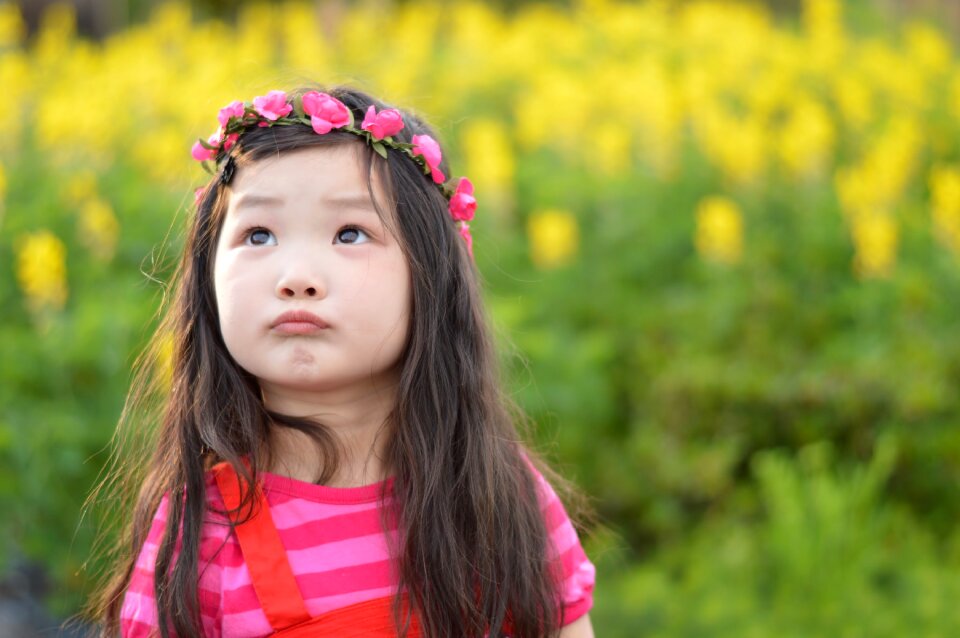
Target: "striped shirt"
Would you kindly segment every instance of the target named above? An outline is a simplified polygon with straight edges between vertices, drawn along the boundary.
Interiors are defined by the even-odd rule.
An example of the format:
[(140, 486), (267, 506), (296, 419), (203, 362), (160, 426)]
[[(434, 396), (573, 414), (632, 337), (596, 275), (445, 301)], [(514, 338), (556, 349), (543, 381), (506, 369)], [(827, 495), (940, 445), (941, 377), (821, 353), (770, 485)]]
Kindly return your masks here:
[[(298, 586), (312, 617), (343, 607), (396, 593), (397, 579), (382, 526), (379, 497), (383, 482), (352, 488), (321, 486), (262, 471), (263, 489)], [(204, 635), (213, 638), (251, 638), (271, 635), (273, 631), (261, 607), (235, 535), (231, 533), (226, 518), (209, 511), (201, 532), (199, 594)], [(559, 498), (546, 480), (534, 469), (539, 486), (542, 509), (551, 542), (551, 559), (560, 561), (563, 571), (564, 624), (570, 624), (592, 608), (595, 570), (583, 549)], [(154, 567), (170, 504), (165, 496), (155, 516), (124, 597), (120, 617), (123, 638), (157, 636), (157, 609), (153, 591)], [(222, 510), (224, 505), (212, 473), (207, 473), (206, 490), (208, 506)], [(388, 503), (393, 478), (386, 480)], [(395, 540), (396, 528), (388, 530)]]

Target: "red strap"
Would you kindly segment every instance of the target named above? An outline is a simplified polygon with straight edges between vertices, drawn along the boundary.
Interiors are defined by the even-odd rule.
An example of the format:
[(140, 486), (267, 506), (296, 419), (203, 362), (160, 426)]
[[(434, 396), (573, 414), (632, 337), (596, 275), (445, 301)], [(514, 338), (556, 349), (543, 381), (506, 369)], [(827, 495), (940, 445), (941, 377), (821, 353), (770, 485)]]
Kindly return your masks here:
[[(259, 601), (273, 630), (280, 630), (311, 619), (287, 558), (286, 551), (270, 514), (269, 504), (262, 490), (258, 488), (254, 495), (252, 516), (234, 528)], [(217, 483), (227, 509), (234, 524), (242, 517), (238, 509), (242, 500), (241, 479), (229, 463), (223, 462), (213, 467)]]
[[(304, 638), (320, 636), (335, 636), (339, 638), (396, 638), (397, 632), (392, 613), (394, 596), (387, 596), (358, 603), (330, 611), (307, 621), (274, 634), (275, 638)], [(418, 638), (422, 636), (419, 620), (416, 615), (411, 615), (407, 638)], [(409, 607), (408, 596), (402, 594), (402, 618), (406, 617)]]

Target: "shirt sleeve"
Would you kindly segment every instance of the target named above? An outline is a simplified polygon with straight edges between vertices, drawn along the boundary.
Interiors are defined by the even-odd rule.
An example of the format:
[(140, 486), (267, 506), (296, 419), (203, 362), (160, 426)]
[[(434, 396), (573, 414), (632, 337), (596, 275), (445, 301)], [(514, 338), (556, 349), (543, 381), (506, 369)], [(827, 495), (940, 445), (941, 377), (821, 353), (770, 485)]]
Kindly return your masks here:
[[(121, 606), (120, 616), (121, 638), (155, 638), (159, 636), (158, 610), (154, 590), (156, 560), (168, 517), (169, 505), (169, 495), (164, 495), (152, 521), (150, 530), (139, 554)], [(199, 563), (200, 571), (198, 584), (203, 635), (208, 638), (221, 638), (221, 566), (217, 561), (227, 526), (205, 524), (201, 536)], [(178, 539), (173, 558), (175, 562), (180, 550), (180, 543)], [(171, 627), (170, 636), (175, 638), (176, 634)], [(208, 484), (207, 493), (210, 501), (210, 488)]]
[(564, 626), (568, 625), (589, 612), (593, 605), (593, 593), (596, 575), (595, 567), (586, 554), (581, 544), (577, 533), (566, 512), (565, 508), (550, 484), (546, 480), (531, 464), (531, 467), (538, 485), (538, 494), (550, 542), (551, 560), (559, 564), (558, 569), (563, 578), (562, 597)]

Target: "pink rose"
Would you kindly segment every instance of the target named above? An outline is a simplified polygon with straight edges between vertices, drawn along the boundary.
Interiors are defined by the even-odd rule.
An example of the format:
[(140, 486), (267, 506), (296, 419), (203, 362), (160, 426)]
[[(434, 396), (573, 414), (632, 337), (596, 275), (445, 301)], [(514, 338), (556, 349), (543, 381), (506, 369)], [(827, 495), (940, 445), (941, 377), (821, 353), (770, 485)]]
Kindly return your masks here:
[(477, 204), (473, 194), (474, 191), (473, 186), (469, 179), (463, 177), (459, 181), (454, 194), (451, 198), (449, 204), (450, 213), (454, 220), (461, 221), (470, 221), (474, 216)]
[(473, 258), (472, 245), (472, 236), (470, 232), (468, 224), (464, 221), (460, 226), (459, 233), (466, 243), (469, 255)]
[(386, 109), (377, 113), (374, 105), (370, 105), (361, 124), (361, 129), (370, 132), (374, 139), (379, 140), (394, 135), (404, 128), (404, 124), (402, 120), (402, 116), (398, 110), (394, 109)]
[(228, 123), (231, 118), (238, 118), (242, 119), (244, 115), (244, 104), (240, 101), (234, 101), (219, 110), (218, 121), (221, 127), (225, 129), (227, 127)]
[(194, 159), (198, 161), (204, 161), (212, 159), (215, 155), (215, 151), (205, 148), (199, 140), (192, 145), (191, 154)]
[(253, 102), (255, 110), (263, 117), (272, 121), (285, 116), (291, 112), (293, 107), (286, 102), (286, 94), (282, 91), (275, 90), (270, 92), (265, 96), (258, 96), (254, 98)]
[(440, 146), (433, 138), (428, 135), (414, 135), (412, 139), (414, 155), (422, 155), (431, 171), (431, 175), (434, 182), (438, 184), (443, 183), (446, 179), (442, 172), (438, 168), (442, 158)]
[(195, 189), (194, 196), (194, 202), (195, 208), (199, 208), (201, 202), (204, 197), (206, 192), (205, 187), (199, 187)]
[(340, 101), (325, 93), (310, 91), (303, 96), (302, 100), (304, 112), (311, 117), (311, 124), (316, 133), (325, 134), (335, 128), (340, 128), (350, 123), (349, 109)]

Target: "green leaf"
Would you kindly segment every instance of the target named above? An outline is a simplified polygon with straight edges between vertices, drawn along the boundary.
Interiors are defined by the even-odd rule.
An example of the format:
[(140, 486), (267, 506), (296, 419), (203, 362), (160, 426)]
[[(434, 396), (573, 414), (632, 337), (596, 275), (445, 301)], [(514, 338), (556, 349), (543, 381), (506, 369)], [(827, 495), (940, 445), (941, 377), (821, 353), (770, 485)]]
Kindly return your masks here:
[(386, 149), (382, 143), (378, 141), (371, 144), (373, 148), (379, 155), (385, 159), (387, 158), (387, 153)]
[(205, 140), (201, 138), (197, 138), (202, 146), (208, 150), (218, 150), (219, 148), (220, 147), (216, 146), (210, 144)]
[(294, 113), (301, 118), (305, 117), (305, 113), (302, 102), (302, 96), (299, 95), (294, 97), (292, 104)]

